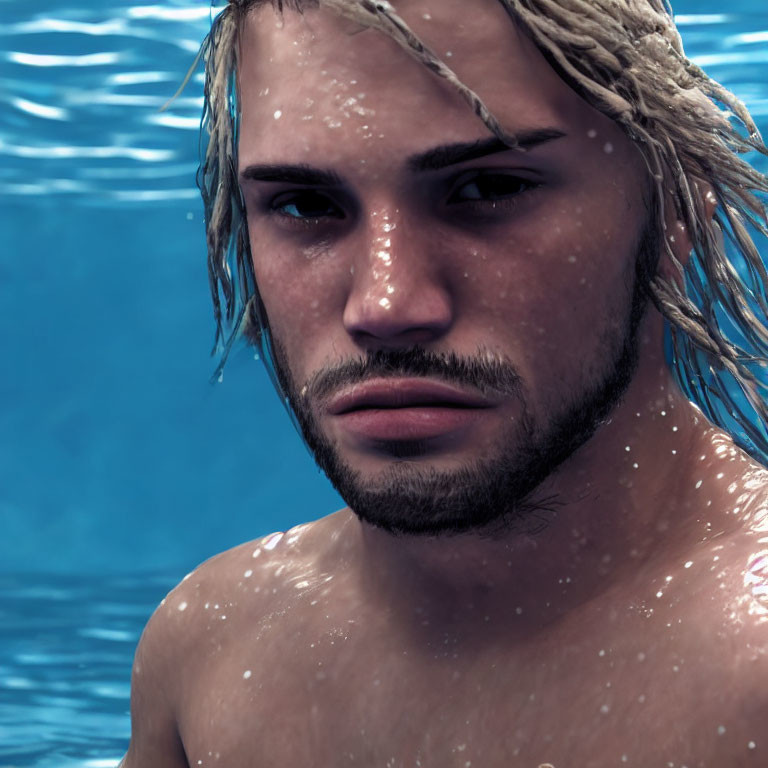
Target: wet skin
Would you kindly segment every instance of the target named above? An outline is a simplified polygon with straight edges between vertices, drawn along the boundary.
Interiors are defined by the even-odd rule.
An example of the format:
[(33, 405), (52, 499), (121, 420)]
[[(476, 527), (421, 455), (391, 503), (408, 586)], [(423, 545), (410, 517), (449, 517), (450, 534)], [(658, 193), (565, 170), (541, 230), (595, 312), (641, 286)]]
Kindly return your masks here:
[[(704, 419), (676, 388), (663, 360), (661, 317), (649, 306), (639, 332), (639, 361), (633, 380), (608, 421), (543, 483), (534, 496), (560, 501), (541, 532), (393, 537), (347, 510), (218, 555), (195, 571), (170, 594), (150, 621), (137, 654), (133, 684), (133, 736), (125, 766), (496, 766), (758, 766), (768, 764), (766, 631), (768, 572), (765, 472)], [(467, 19), (458, 0), (403, 3), (402, 15), (482, 98), (511, 133), (551, 128), (550, 138), (525, 152), (496, 153), (437, 170), (417, 170), (412, 160), (439, 146), (486, 140), (489, 134), (455, 93), (384, 37), (314, 11), (279, 24), (270, 7), (251, 14), (244, 32), (240, 77), (243, 117), (239, 158), (256, 274), (273, 332), (299, 385), (325, 365), (379, 349), (426, 348), (474, 356), (480, 348), (513, 362), (529, 395), (526, 405), (538, 426), (605, 373), (610, 345), (620, 337), (630, 299), (636, 247), (646, 219), (644, 166), (638, 152), (613, 123), (587, 106), (556, 75), (492, 0), (480, 2)], [(351, 425), (321, 403), (312, 404), (321, 431), (365, 482), (377, 484), (394, 460), (386, 440), (417, 434), (425, 449), (403, 471), (453, 470), (519, 436), (520, 400), (507, 394), (459, 423), (417, 407), (390, 426), (375, 413)], [(266, 165), (332, 169), (342, 183), (305, 185), (265, 179)], [(515, 178), (492, 205), (476, 177), (492, 172)], [(687, 257), (685, 233), (669, 220), (679, 258)]]

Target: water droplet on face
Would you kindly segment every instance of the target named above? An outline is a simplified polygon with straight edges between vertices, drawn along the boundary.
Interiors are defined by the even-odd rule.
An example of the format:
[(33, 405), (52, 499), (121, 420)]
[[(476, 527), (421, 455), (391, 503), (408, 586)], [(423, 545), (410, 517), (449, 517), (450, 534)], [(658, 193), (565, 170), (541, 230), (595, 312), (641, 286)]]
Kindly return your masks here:
[(385, 309), (389, 309), (391, 307), (391, 303), (389, 299), (385, 298), (381, 298), (378, 303), (381, 307)]
[(243, 679), (249, 679), (252, 675), (252, 674), (251, 670), (245, 670), (243, 673)]
[(182, 601), (178, 606), (178, 610), (180, 611), (184, 611), (188, 607), (188, 603), (186, 601)]
[(587, 134), (588, 138), (592, 139), (596, 138), (597, 134), (597, 130), (591, 129), (587, 131)]
[(277, 120), (282, 116), (282, 111), (280, 110), (276, 110), (273, 115), (274, 119)]
[(614, 150), (612, 143), (608, 142), (606, 142), (603, 148), (603, 151), (607, 154), (612, 154)]

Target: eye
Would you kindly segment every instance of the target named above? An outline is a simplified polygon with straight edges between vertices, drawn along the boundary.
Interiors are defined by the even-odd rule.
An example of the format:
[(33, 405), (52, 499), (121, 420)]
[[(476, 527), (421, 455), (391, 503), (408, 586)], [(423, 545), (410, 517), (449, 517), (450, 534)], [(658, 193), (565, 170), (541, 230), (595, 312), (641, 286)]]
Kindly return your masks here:
[(513, 198), (538, 185), (533, 182), (513, 175), (500, 173), (483, 173), (463, 182), (456, 186), (448, 199), (448, 204), (465, 203), (480, 203), (484, 202), (495, 203)]
[(330, 218), (335, 219), (345, 219), (345, 213), (325, 194), (312, 190), (297, 190), (279, 195), (272, 200), (269, 205), (270, 211), (287, 219), (294, 219), (300, 221), (310, 221)]

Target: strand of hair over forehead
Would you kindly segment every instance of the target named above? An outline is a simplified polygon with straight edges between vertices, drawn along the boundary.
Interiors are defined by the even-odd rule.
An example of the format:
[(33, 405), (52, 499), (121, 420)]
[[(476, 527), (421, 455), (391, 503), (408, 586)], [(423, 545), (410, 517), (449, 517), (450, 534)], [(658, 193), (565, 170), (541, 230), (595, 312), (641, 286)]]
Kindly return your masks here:
[[(766, 383), (759, 373), (768, 355), (767, 300), (768, 275), (749, 233), (749, 227), (768, 237), (768, 223), (761, 195), (768, 193), (768, 180), (739, 156), (749, 151), (768, 152), (744, 104), (686, 58), (668, 6), (663, 0), (498, 0), (513, 20), (520, 24), (563, 78), (593, 106), (620, 124), (644, 155), (655, 188), (660, 228), (664, 227), (666, 201), (673, 200), (675, 216), (684, 223), (694, 245), (698, 269), (684, 270), (672, 249), (669, 236), (664, 238), (666, 255), (677, 271), (676, 279), (653, 278), (648, 286), (651, 298), (669, 322), (679, 377), (689, 395), (697, 383), (703, 388), (704, 406), (713, 421), (730, 415), (746, 438), (746, 445), (768, 462)], [(237, 126), (235, 90), (239, 25), (245, 13), (265, 0), (233, 0), (217, 19), (203, 45), (206, 73), (204, 120), (209, 136), (199, 180), (205, 204), (211, 284), (219, 345), (223, 352), (218, 374), (233, 342), (246, 324), (264, 325), (264, 318), (251, 273), (242, 203), (235, 173)], [(393, 38), (403, 49), (456, 89), (491, 132), (514, 147), (514, 142), (475, 92), (465, 86), (448, 66), (417, 37), (388, 1), (370, 0), (272, 0), (278, 10), (321, 6)], [(709, 219), (696, 182), (709, 182), (719, 203), (713, 220)], [(749, 277), (744, 281), (726, 252), (726, 242)], [(724, 384), (729, 378), (741, 388), (747, 407)], [(762, 427), (749, 416), (750, 408), (758, 415)], [(684, 288), (686, 274), (695, 297)]]

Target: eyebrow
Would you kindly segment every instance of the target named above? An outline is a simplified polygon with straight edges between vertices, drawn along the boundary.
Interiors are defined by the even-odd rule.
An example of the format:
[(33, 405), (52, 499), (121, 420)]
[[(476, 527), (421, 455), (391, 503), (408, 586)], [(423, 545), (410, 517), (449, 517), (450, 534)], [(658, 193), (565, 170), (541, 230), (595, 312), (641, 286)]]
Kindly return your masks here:
[[(406, 162), (407, 167), (415, 173), (440, 170), (457, 164), (503, 152), (518, 150), (526, 150), (564, 137), (568, 135), (556, 128), (538, 128), (514, 134), (516, 144), (511, 146), (494, 136), (476, 141), (443, 145), (409, 157)], [(340, 187), (344, 184), (342, 177), (333, 170), (313, 167), (305, 164), (253, 164), (245, 168), (240, 175), (241, 181), (277, 182), (308, 186), (331, 187)]]

